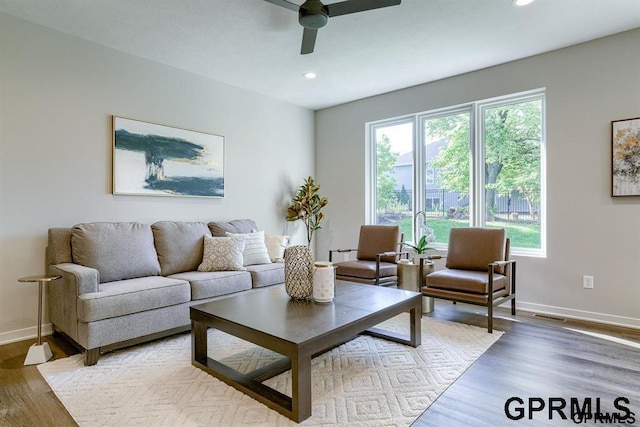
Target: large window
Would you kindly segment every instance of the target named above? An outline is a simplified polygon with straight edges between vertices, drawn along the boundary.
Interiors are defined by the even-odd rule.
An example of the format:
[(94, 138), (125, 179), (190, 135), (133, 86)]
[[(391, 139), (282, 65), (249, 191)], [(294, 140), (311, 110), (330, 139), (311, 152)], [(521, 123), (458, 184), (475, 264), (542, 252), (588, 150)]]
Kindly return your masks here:
[(369, 133), (371, 140), (371, 190), (370, 222), (378, 224), (400, 224), (406, 240), (411, 241), (419, 232), (415, 219), (420, 211), (427, 219), (428, 226), (435, 230), (436, 246), (445, 247), (451, 227), (481, 226), (505, 228), (511, 240), (514, 254), (545, 255), (544, 164), (544, 90), (476, 102), (369, 124)]
[(375, 160), (373, 170), (375, 177), (374, 201), (375, 205), (372, 224), (400, 224), (406, 241), (412, 241), (413, 229), (411, 220), (407, 221), (412, 215), (414, 203), (413, 193), (414, 179), (414, 121), (412, 117), (403, 119), (377, 123), (371, 127), (371, 135), (375, 145), (374, 154)]

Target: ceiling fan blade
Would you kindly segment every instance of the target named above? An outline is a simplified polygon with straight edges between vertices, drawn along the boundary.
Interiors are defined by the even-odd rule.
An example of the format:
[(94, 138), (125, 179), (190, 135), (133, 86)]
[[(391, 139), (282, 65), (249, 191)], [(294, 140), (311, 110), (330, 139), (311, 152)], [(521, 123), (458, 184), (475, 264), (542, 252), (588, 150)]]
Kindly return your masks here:
[(301, 54), (308, 54), (313, 52), (317, 35), (318, 30), (316, 29), (305, 28), (303, 34), (302, 44), (301, 49)]
[(283, 7), (291, 10), (297, 12), (299, 11), (299, 6), (286, 0), (264, 0), (275, 5)]
[(326, 6), (329, 12), (329, 16), (331, 17), (354, 13), (380, 8), (395, 6), (401, 4), (401, 0), (350, 0), (337, 3), (327, 4)]

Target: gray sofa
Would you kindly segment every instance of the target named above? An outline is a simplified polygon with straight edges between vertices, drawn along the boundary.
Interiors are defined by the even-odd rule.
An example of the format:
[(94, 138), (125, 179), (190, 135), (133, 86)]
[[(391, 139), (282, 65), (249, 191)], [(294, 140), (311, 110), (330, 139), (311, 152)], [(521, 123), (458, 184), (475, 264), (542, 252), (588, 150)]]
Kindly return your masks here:
[(165, 221), (149, 224), (119, 222), (79, 224), (71, 228), (51, 228), (48, 232), (48, 273), (62, 276), (47, 287), (50, 318), (55, 331), (64, 334), (84, 351), (85, 365), (94, 365), (103, 352), (187, 330), (190, 325), (189, 306), (223, 298), (239, 292), (250, 292), (261, 287), (284, 283), (284, 271), (282, 262), (245, 266), (246, 271), (197, 271), (203, 259), (204, 236), (225, 236), (225, 232), (238, 233), (249, 233), (258, 231), (253, 220), (237, 220), (229, 222), (183, 222)]

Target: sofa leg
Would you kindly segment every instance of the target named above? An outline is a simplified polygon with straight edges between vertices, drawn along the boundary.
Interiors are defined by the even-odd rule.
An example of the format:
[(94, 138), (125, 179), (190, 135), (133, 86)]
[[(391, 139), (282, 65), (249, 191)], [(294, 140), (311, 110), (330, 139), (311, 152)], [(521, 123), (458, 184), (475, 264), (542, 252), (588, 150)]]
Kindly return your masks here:
[(100, 354), (100, 349), (98, 348), (93, 348), (95, 349), (90, 349), (85, 351), (84, 356), (84, 365), (87, 366), (91, 366), (97, 364)]

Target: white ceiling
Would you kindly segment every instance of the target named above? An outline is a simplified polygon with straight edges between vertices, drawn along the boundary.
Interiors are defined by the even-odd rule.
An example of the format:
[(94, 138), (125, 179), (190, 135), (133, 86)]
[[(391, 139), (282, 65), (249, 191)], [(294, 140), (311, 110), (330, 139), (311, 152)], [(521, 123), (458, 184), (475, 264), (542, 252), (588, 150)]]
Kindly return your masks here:
[[(299, 55), (302, 33), (296, 13), (261, 0), (0, 0), (0, 12), (30, 21), (141, 57), (169, 65), (222, 82), (312, 109), (318, 109), (495, 65), (631, 29), (640, 27), (640, 0), (537, 0), (529, 6), (513, 7), (510, 0), (405, 0), (398, 6), (331, 18), (327, 26), (320, 29), (314, 54)], [(317, 80), (305, 80), (302, 75), (311, 69), (318, 74)], [(298, 5), (303, 0), (290, 0)]]

